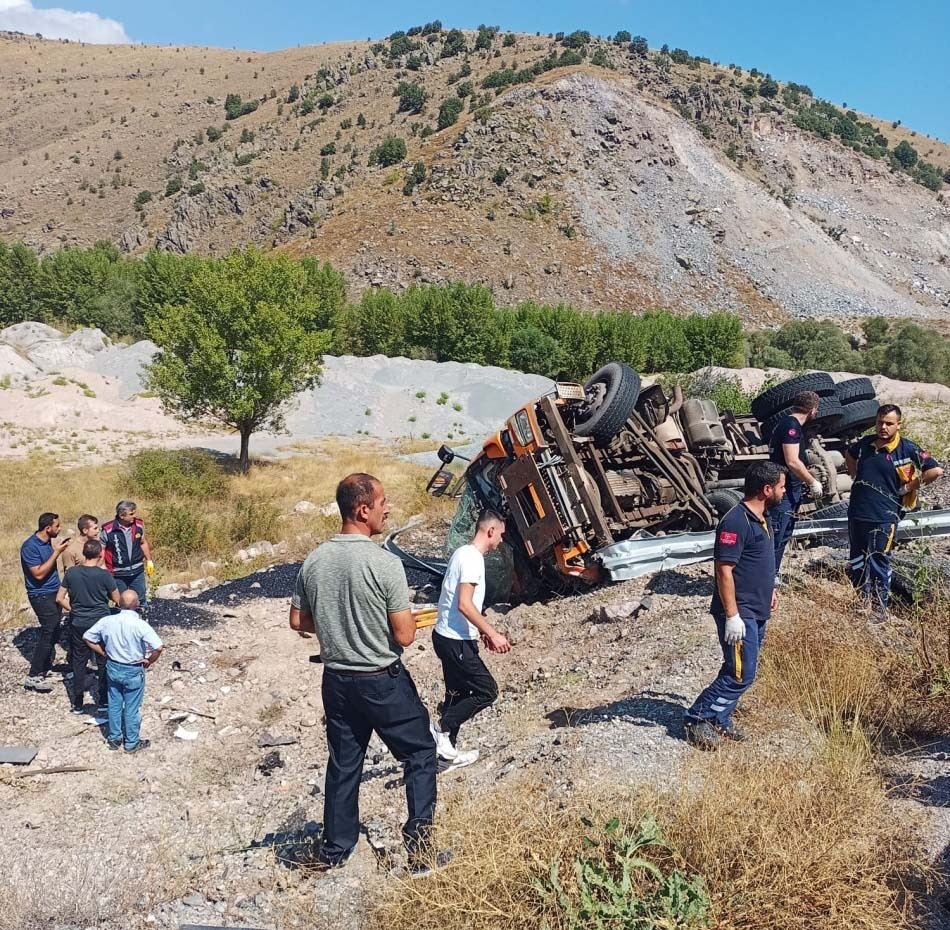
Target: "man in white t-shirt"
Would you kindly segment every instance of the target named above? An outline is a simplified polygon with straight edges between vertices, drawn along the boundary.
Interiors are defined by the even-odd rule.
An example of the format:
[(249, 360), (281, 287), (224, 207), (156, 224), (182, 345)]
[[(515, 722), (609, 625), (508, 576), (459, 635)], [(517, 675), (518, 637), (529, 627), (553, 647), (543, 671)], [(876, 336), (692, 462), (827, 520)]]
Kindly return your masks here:
[(511, 647), (505, 636), (496, 631), (482, 614), (485, 594), (485, 554), (495, 550), (502, 542), (505, 530), (505, 520), (491, 509), (480, 514), (473, 542), (457, 549), (451, 557), (442, 585), (437, 622), (432, 635), (434, 651), (442, 663), (446, 691), (439, 724), (430, 724), (439, 758), (454, 765), (468, 764), (478, 758), (478, 751), (461, 752), (455, 747), (461, 725), (494, 702), (498, 695), (497, 684), (479, 654), (479, 637), (490, 652), (501, 654), (509, 651)]

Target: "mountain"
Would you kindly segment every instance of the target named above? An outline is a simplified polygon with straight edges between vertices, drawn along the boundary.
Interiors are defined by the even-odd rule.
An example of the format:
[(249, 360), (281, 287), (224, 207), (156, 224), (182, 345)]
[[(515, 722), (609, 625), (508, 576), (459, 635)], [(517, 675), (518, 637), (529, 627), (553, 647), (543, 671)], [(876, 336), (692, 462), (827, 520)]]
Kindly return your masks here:
[(717, 65), (680, 50), (647, 53), (641, 43), (592, 37), (512, 35), (490, 29), (464, 33), (432, 24), (377, 42), (348, 42), (262, 53), (210, 48), (88, 45), (8, 34), (0, 36), (0, 239), (23, 240), (40, 251), (108, 238), (130, 253), (157, 248), (221, 254), (246, 243), (329, 259), (345, 273), (353, 289), (457, 280), (488, 283), (502, 302), (563, 301), (587, 308), (733, 310), (759, 325), (807, 315), (847, 320), (873, 313), (947, 321), (950, 316), (950, 209), (937, 189), (950, 168), (950, 146), (814, 99), (805, 85), (783, 85), (758, 72)]

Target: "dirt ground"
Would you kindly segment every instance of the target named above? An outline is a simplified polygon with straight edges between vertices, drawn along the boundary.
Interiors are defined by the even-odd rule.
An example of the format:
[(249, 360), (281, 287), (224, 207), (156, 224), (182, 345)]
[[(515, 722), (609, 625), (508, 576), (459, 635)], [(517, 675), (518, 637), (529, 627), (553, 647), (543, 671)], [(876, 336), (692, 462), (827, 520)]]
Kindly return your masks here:
[[(275, 928), (360, 926), (361, 907), (404, 859), (398, 835), (406, 809), (399, 768), (374, 736), (361, 788), (361, 813), (367, 839), (348, 868), (319, 879), (297, 866), (320, 828), (326, 755), (320, 696), (321, 665), (309, 661), (317, 647), (289, 632), (285, 618), (297, 564), (280, 565), (187, 599), (156, 601), (152, 616), (167, 649), (148, 677), (142, 731), (153, 745), (140, 755), (109, 751), (99, 727), (71, 716), (63, 682), (48, 696), (25, 692), (21, 685), (36, 633), (30, 622), (0, 639), (0, 689), (6, 708), (0, 743), (37, 745), (39, 753), (26, 772), (68, 765), (84, 770), (23, 778), (24, 767), (0, 766), (0, 802), (8, 812), (0, 858), (0, 927), (6, 930), (49, 928), (177, 928), (183, 922)], [(710, 567), (701, 565), (510, 610), (495, 618), (515, 643), (511, 654), (487, 660), (502, 687), (500, 701), (463, 730), (462, 743), (482, 751), (478, 763), (440, 778), (441, 803), (477, 796), (531, 774), (565, 792), (596, 782), (628, 784), (647, 779), (668, 785), (693, 752), (682, 740), (682, 711), (715, 673), (719, 659), (707, 608), (711, 587)], [(926, 787), (921, 800), (894, 801), (925, 816), (925, 841), (935, 856), (950, 842), (950, 799), (941, 787), (950, 782), (949, 743), (928, 748), (897, 764)], [(756, 741), (778, 755), (799, 749), (809, 735), (759, 707), (753, 695), (744, 721)], [(426, 704), (433, 710), (441, 696), (440, 673), (426, 630), (404, 656)], [(649, 592), (649, 609), (632, 619), (604, 621), (601, 606), (639, 602)], [(406, 541), (407, 547), (431, 548), (444, 527), (431, 525)], [(806, 563), (828, 550), (810, 550), (792, 554), (792, 579), (804, 579)], [(794, 592), (771, 622), (781, 628), (794, 604)], [(432, 596), (424, 576), (409, 575), (423, 600)], [(276, 748), (260, 746), (264, 734), (291, 741)]]

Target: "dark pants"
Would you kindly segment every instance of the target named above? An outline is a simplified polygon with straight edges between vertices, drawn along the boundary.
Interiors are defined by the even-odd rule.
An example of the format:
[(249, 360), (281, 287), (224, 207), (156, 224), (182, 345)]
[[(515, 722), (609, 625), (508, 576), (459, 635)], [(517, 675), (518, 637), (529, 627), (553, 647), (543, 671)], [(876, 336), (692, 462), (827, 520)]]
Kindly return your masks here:
[(29, 602), (40, 624), (40, 636), (32, 656), (29, 673), (29, 677), (41, 677), (51, 670), (62, 612), (60, 606), (56, 603), (54, 594), (29, 597)]
[(685, 716), (689, 720), (707, 720), (718, 726), (728, 727), (733, 712), (740, 698), (755, 680), (760, 653), (765, 637), (766, 621), (752, 618), (744, 618), (745, 634), (741, 641), (733, 645), (727, 644), (724, 639), (725, 616), (714, 616), (723, 656), (723, 663), (717, 676), (712, 683), (703, 690)]
[(800, 502), (785, 497), (780, 504), (768, 510), (767, 515), (770, 533), (772, 537), (775, 555), (775, 571), (778, 575), (787, 544), (791, 540), (796, 521), (797, 510)]
[(117, 588), (120, 594), (127, 590), (131, 589), (138, 595), (140, 602), (140, 612), (144, 619), (147, 613), (147, 582), (144, 568), (131, 575), (115, 575), (114, 577)]
[(891, 552), (896, 534), (897, 522), (881, 523), (849, 519), (849, 537), (850, 543), (849, 576), (853, 585), (874, 608), (886, 608), (889, 598), (891, 579)]
[(81, 627), (71, 626), (71, 662), (73, 674), (73, 706), (82, 709), (87, 688), (87, 676), (86, 669), (89, 658), (95, 654), (98, 681), (97, 690), (97, 707), (106, 707), (108, 703), (108, 686), (106, 670), (106, 659), (98, 654), (93, 652), (83, 638), (84, 633), (92, 627)]
[(396, 759), (403, 764), (409, 818), (403, 829), (403, 839), (410, 853), (417, 852), (427, 843), (435, 811), (437, 763), (434, 741), (430, 732), (428, 714), (407, 671), (397, 662), (383, 673), (367, 676), (352, 675), (326, 668), (323, 675), (322, 694), (326, 720), (329, 753), (325, 789), (323, 856), (330, 861), (341, 860), (356, 846), (359, 834), (358, 796), (364, 759), (372, 732), (376, 731)]
[(456, 743), (461, 725), (492, 704), (498, 698), (498, 688), (496, 682), (480, 656), (477, 641), (452, 639), (433, 632), (432, 640), (435, 653), (441, 661), (445, 686), (445, 698), (442, 706), (440, 727), (442, 731), (449, 734), (452, 744)]

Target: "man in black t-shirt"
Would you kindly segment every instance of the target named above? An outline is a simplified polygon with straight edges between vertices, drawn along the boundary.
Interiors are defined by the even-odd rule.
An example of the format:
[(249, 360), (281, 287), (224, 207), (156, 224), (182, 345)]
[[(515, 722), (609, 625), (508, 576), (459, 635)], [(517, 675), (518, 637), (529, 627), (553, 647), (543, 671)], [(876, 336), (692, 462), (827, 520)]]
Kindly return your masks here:
[[(72, 617), (70, 626), (73, 684), (72, 714), (83, 714), (83, 705), (86, 689), (86, 665), (93, 652), (84, 641), (84, 634), (101, 619), (111, 612), (110, 603), (118, 604), (119, 592), (114, 578), (102, 565), (103, 546), (97, 539), (88, 539), (83, 546), (83, 563), (69, 568), (64, 575), (56, 600)], [(108, 693), (104, 658), (97, 656), (98, 698), (97, 721), (104, 718), (108, 710)]]
[[(768, 516), (775, 553), (775, 572), (778, 576), (786, 546), (791, 538), (805, 489), (816, 499), (822, 495), (822, 485), (808, 470), (805, 463), (805, 454), (808, 443), (805, 434), (805, 425), (815, 418), (820, 402), (819, 395), (809, 390), (798, 394), (793, 400), (791, 413), (783, 418), (774, 429), (769, 441), (769, 457), (771, 461), (787, 469), (786, 488), (785, 496), (781, 503), (770, 510)], [(776, 583), (783, 583), (776, 578)]]
[(767, 621), (775, 607), (774, 570), (775, 553), (766, 515), (781, 502), (785, 492), (786, 470), (773, 462), (759, 462), (750, 467), (745, 476), (743, 501), (728, 512), (717, 525), (714, 551), (715, 583), (711, 607), (723, 655), (723, 663), (716, 679), (705, 688), (685, 714), (685, 730), (688, 741), (701, 749), (716, 749), (724, 738), (740, 741), (744, 738), (731, 718), (739, 699), (755, 679)]

